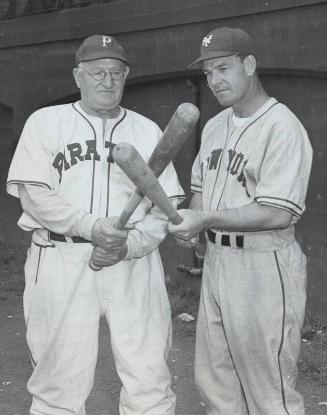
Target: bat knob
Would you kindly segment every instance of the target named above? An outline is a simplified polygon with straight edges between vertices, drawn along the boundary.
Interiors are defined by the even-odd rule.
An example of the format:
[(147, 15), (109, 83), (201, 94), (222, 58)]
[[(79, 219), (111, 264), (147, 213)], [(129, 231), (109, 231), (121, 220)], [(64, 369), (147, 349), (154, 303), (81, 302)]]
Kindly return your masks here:
[(103, 267), (100, 267), (94, 264), (94, 263), (91, 258), (89, 261), (89, 266), (93, 271), (97, 272), (103, 269), (101, 268)]
[(115, 146), (113, 150), (112, 155), (115, 161), (119, 164), (119, 162), (126, 162), (132, 160), (135, 155), (136, 151), (133, 145), (129, 143), (123, 142), (121, 142)]

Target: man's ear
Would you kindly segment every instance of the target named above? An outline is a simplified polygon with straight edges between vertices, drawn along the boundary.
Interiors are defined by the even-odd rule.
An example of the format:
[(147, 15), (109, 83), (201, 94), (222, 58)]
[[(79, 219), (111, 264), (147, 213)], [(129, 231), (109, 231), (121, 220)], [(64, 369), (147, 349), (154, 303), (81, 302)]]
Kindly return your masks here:
[(80, 73), (78, 69), (79, 68), (74, 68), (73, 70), (73, 74), (75, 81), (76, 84), (79, 89), (80, 89)]
[(124, 76), (124, 81), (125, 81), (128, 75), (130, 70), (129, 66), (127, 66), (125, 67)]
[(255, 73), (257, 65), (256, 60), (256, 59), (253, 55), (249, 55), (245, 57), (243, 62), (244, 64), (245, 70), (248, 76), (252, 76)]

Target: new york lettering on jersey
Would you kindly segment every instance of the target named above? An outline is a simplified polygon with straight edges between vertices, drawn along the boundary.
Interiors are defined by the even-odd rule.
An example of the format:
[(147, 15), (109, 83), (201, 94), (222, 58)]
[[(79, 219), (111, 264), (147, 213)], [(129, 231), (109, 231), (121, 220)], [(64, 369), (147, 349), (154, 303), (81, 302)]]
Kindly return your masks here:
[[(239, 207), (253, 202), (255, 195), (255, 186), (258, 181), (258, 175), (265, 153), (265, 148), (258, 138), (261, 129), (265, 127), (266, 113), (277, 104), (277, 100), (272, 100), (242, 126), (238, 127), (232, 123), (232, 111), (229, 109), (218, 115), (224, 118), (226, 117), (225, 130), (218, 128), (209, 130), (209, 135), (205, 149), (205, 154), (206, 158), (202, 162), (201, 166), (203, 179), (202, 186), (204, 196), (204, 205), (206, 209), (213, 210)], [(220, 147), (212, 148), (212, 144), (217, 146), (217, 142)], [(219, 135), (217, 140), (217, 130)], [(225, 192), (226, 188), (230, 191)]]

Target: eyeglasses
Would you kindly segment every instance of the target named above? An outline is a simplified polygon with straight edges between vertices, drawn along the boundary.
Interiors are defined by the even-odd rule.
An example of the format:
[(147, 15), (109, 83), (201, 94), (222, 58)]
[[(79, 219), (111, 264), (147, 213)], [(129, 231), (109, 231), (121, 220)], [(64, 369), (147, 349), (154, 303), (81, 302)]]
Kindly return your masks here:
[(114, 80), (120, 80), (125, 70), (121, 70), (115, 69), (105, 71), (105, 70), (90, 72), (83, 67), (82, 66), (78, 66), (79, 69), (81, 69), (86, 72), (96, 81), (101, 81), (105, 79), (108, 74), (110, 74), (111, 78)]

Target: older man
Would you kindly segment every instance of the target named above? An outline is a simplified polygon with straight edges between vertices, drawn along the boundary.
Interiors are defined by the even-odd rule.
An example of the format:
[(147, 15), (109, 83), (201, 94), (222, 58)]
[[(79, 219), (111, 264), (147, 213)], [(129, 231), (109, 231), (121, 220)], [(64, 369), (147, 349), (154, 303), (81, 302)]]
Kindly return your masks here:
[[(97, 358), (99, 317), (105, 315), (110, 329), (112, 350), (122, 386), (120, 401), (120, 415), (171, 415), (175, 413), (175, 397), (170, 386), (170, 375), (166, 361), (171, 343), (171, 319), (162, 266), (157, 247), (167, 233), (167, 219), (145, 198), (131, 218), (131, 224), (124, 230), (115, 230), (114, 223), (135, 187), (113, 161), (111, 154), (114, 144), (123, 141), (132, 143), (147, 160), (161, 135), (159, 127), (147, 118), (121, 107), (120, 103), (129, 69), (129, 63), (123, 49), (113, 36), (95, 35), (86, 39), (76, 52), (76, 67), (73, 72), (76, 83), (81, 93), (81, 100), (74, 103), (40, 109), (30, 116), (26, 123), (10, 168), (7, 186), (8, 193), (20, 198), (24, 212), (19, 221), (19, 227), (33, 232), (25, 268), (26, 286), (24, 294), (24, 308), (27, 330), (27, 340), (34, 369), (28, 384), (28, 390), (33, 396), (30, 415), (50, 415), (85, 414), (85, 402), (92, 387)], [(162, 185), (175, 202), (184, 196), (174, 169), (171, 164), (160, 178)], [(92, 271), (88, 265), (94, 245), (99, 246), (98, 264), (104, 267), (99, 273)]]
[(194, 195), (190, 206), (199, 211), (181, 210), (184, 221), (178, 226), (171, 225), (170, 230), (179, 238), (186, 240), (205, 230), (208, 243), (205, 256), (196, 345), (196, 380), (210, 415), (304, 415), (303, 399), (294, 388), (297, 376), (296, 364), (300, 348), (300, 330), (304, 317), (306, 277), (306, 259), (295, 237), (294, 225), (300, 218), (305, 208), (305, 200), (311, 165), (312, 151), (307, 134), (301, 123), (287, 107), (267, 94), (261, 84), (256, 71), (257, 48), (253, 38), (242, 29), (224, 27), (213, 30), (203, 38), (200, 57), (193, 63), (202, 66), (210, 89), (220, 104), (227, 108), (208, 121), (203, 131), (200, 151), (193, 166), (192, 187)]

